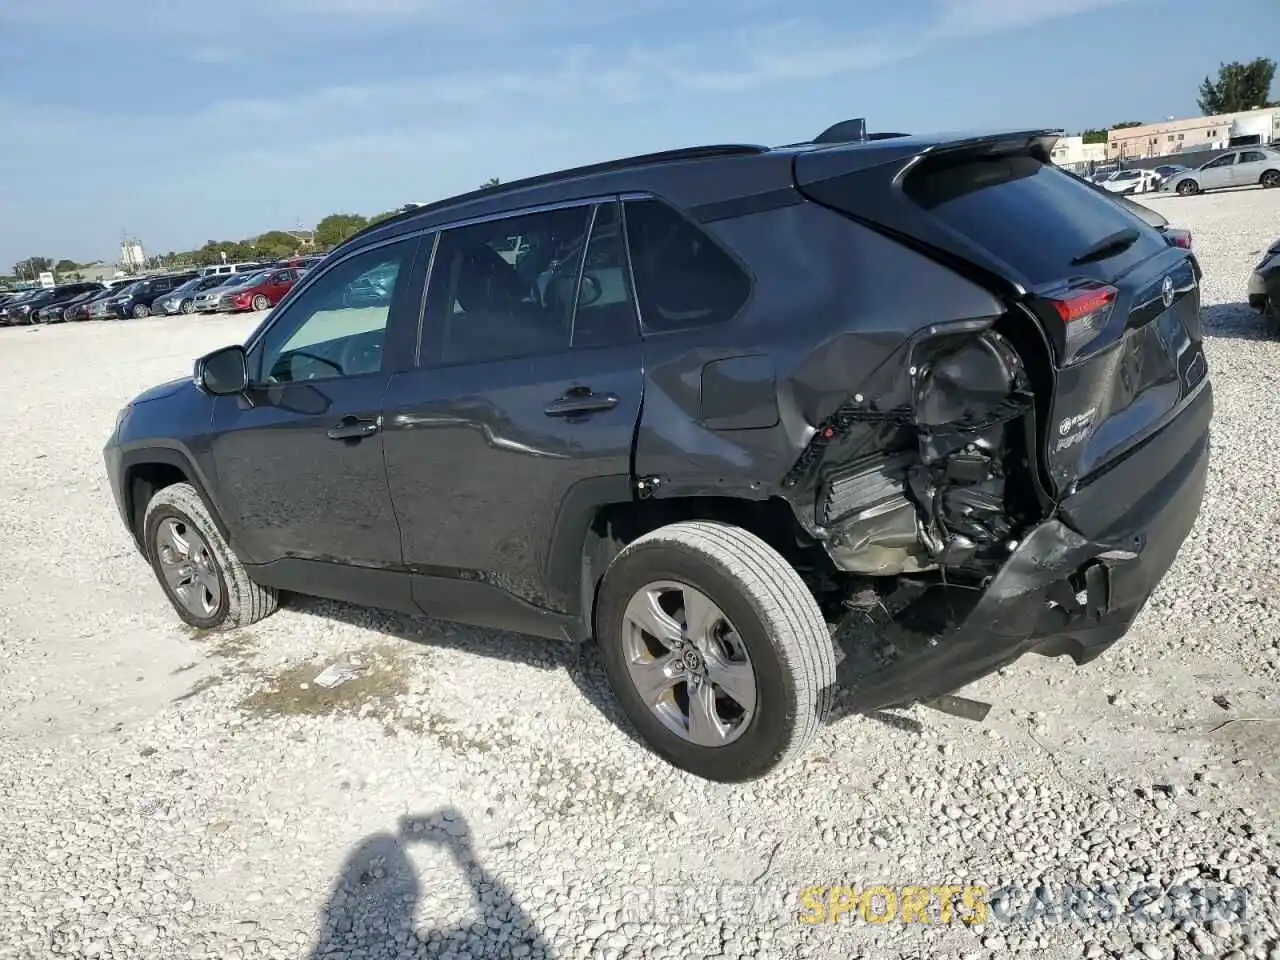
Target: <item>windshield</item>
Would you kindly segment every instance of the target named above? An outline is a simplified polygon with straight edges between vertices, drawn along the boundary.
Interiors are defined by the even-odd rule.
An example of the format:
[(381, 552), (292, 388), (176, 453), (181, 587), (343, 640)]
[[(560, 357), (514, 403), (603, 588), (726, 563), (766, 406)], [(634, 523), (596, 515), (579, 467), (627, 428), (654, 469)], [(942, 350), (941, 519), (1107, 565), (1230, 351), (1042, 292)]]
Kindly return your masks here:
[(123, 284), (113, 289), (112, 293), (116, 296), (124, 296), (132, 293), (138, 290), (143, 285), (144, 281), (137, 281)]
[(259, 271), (247, 274), (237, 276), (235, 284), (228, 284), (228, 286), (233, 285), (239, 286), (242, 285), (255, 285), (266, 280), (271, 271)]

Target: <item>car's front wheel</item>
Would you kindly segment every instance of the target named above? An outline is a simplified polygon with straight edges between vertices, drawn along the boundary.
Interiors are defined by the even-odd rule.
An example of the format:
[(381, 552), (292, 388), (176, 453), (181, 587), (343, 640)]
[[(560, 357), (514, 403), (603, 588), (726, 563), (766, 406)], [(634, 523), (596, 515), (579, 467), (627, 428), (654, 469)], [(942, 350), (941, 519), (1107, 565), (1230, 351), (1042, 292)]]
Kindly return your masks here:
[(228, 629), (251, 624), (268, 616), (276, 609), (278, 601), (275, 591), (254, 583), (219, 532), (199, 494), (188, 483), (177, 483), (158, 490), (147, 505), (143, 525), (144, 546), (158, 581), (179, 616), (189, 625), (203, 629)]
[(1262, 174), (1259, 182), (1265, 188), (1274, 188), (1280, 185), (1280, 170), (1272, 170), (1268, 169)]
[(817, 733), (828, 712), (835, 685), (835, 652), (828, 628), (814, 598), (794, 568), (766, 542), (740, 527), (694, 520), (664, 526), (629, 543), (609, 567), (600, 588), (594, 624), (606, 671), (623, 710), (651, 748), (668, 762), (699, 777), (719, 782), (738, 782), (757, 778), (797, 757)]
[(180, 306), (180, 312), (185, 315), (189, 315), (193, 312), (194, 306), (191, 299), (182, 299)]
[(132, 315), (134, 318), (141, 319), (148, 317), (150, 313), (149, 308), (144, 304), (138, 303), (132, 309)]
[(1194, 195), (1198, 193), (1200, 188), (1194, 180), (1188, 179), (1179, 182), (1176, 189), (1177, 194), (1185, 197)]
[(254, 297), (252, 301), (252, 308), (256, 311), (262, 311), (267, 310), (270, 306), (270, 301), (265, 295), (259, 294)]

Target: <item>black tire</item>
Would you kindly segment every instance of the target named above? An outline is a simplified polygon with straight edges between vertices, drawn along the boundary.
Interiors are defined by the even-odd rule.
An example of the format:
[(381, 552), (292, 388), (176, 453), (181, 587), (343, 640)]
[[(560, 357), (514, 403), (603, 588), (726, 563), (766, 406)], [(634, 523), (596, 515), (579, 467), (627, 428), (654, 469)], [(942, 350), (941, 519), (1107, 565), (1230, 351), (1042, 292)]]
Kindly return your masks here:
[(1264, 188), (1272, 188), (1280, 186), (1280, 170), (1268, 169), (1262, 173), (1259, 182)]
[(1274, 335), (1280, 336), (1280, 305), (1273, 300), (1268, 300), (1263, 312), (1263, 316), (1264, 328), (1270, 333)]
[(255, 311), (262, 311), (270, 308), (270, 301), (265, 295), (259, 294), (254, 297), (252, 301), (252, 309)]
[[(218, 629), (227, 630), (249, 625), (265, 618), (275, 611), (279, 603), (275, 590), (255, 584), (219, 532), (199, 494), (188, 483), (178, 483), (159, 489), (147, 505), (143, 525), (143, 543), (154, 573), (166, 596), (180, 617), (191, 626), (211, 630)], [(171, 518), (192, 527), (207, 544), (221, 588), (220, 604), (207, 616), (198, 616), (192, 613), (174, 593), (163, 575), (156, 537), (161, 523)]]
[(1201, 191), (1197, 182), (1191, 179), (1181, 180), (1177, 185), (1176, 189), (1177, 195), (1185, 197), (1193, 196)]
[[(740, 782), (758, 778), (798, 757), (815, 737), (830, 709), (836, 682), (835, 647), (818, 605), (795, 569), (765, 542), (742, 528), (715, 522), (693, 521), (671, 524), (643, 536), (626, 546), (609, 567), (600, 588), (595, 619), (595, 633), (607, 674), (623, 710), (652, 750), (671, 764), (703, 779), (720, 782)], [(628, 671), (622, 640), (624, 613), (634, 593), (657, 580), (678, 581), (700, 590), (725, 613), (745, 645), (756, 677), (756, 707), (747, 728), (734, 740), (719, 748), (696, 745), (668, 729), (641, 698)]]
[(132, 308), (132, 316), (137, 319), (142, 319), (146, 318), (150, 315), (150, 311), (147, 305), (139, 303)]
[(193, 304), (192, 299), (182, 299), (179, 309), (182, 314), (187, 315), (191, 314), (193, 310)]

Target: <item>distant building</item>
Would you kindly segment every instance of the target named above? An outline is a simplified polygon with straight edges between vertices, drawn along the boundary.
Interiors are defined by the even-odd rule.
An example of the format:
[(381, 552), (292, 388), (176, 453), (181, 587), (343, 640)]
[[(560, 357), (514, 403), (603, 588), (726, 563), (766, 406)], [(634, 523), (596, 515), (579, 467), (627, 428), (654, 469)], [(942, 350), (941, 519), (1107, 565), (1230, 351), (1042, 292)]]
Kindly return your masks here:
[(126, 239), (121, 242), (121, 266), (126, 270), (140, 270), (145, 268), (147, 264), (147, 258), (142, 244), (137, 240)]
[(302, 248), (310, 248), (314, 247), (315, 241), (314, 231), (307, 229), (290, 229), (282, 231), (292, 237), (299, 241)]
[(1084, 143), (1082, 136), (1063, 136), (1058, 139), (1051, 151), (1051, 159), (1054, 164), (1078, 171), (1106, 161), (1108, 144), (1104, 143)]
[(1280, 108), (1264, 108), (1244, 112), (1170, 120), (1141, 126), (1113, 129), (1109, 132), (1107, 155), (1110, 160), (1166, 156), (1177, 153), (1227, 149), (1237, 145), (1268, 144), (1280, 142)]

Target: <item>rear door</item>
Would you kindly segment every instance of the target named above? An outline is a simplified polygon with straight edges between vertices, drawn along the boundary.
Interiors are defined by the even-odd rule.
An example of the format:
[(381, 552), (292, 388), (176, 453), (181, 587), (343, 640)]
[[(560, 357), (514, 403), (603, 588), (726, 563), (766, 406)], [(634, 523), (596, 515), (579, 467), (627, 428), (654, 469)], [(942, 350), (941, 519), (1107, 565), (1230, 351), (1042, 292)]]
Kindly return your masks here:
[(1208, 372), (1201, 344), (1199, 268), (1190, 251), (1172, 246), (1122, 198), (1105, 196), (1046, 162), (1031, 139), (1019, 145), (1004, 139), (987, 144), (969, 142), (964, 149), (934, 151), (911, 166), (900, 191), (860, 189), (860, 177), (830, 178), (804, 185), (806, 192), (823, 202), (858, 214), (863, 196), (880, 196), (867, 211), (870, 218), (968, 262), (1002, 284), (1012, 311), (1026, 322), (1039, 322), (1054, 349), (1053, 393), (1039, 446), (1058, 494), (1139, 443), (1173, 417)]
[(1239, 160), (1234, 168), (1233, 184), (1237, 186), (1251, 185), (1258, 183), (1264, 170), (1267, 169), (1267, 155), (1260, 150), (1250, 150), (1241, 152)]

